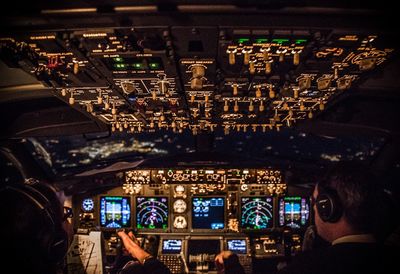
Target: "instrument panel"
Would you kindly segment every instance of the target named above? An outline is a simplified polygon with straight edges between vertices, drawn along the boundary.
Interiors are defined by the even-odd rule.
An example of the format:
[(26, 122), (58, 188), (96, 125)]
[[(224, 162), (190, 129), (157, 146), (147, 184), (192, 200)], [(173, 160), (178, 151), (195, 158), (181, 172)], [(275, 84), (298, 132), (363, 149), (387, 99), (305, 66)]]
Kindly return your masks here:
[[(279, 130), (283, 127), (290, 127), (305, 119), (311, 119), (336, 97), (369, 78), (393, 56), (394, 48), (384, 34), (367, 33), (356, 30), (344, 30), (309, 28), (281, 28), (266, 26), (259, 27), (211, 26), (180, 26), (93, 28), (58, 30), (43, 30), (14, 35), (0, 37), (0, 58), (11, 67), (19, 67), (31, 74), (46, 86), (53, 88), (55, 95), (72, 107), (107, 124), (111, 131), (135, 133), (168, 130), (179, 134), (188, 129), (195, 135), (201, 132), (212, 132), (219, 129), (228, 134), (235, 132)], [(196, 181), (196, 174), (191, 175), (186, 180)]]
[[(194, 273), (200, 267), (211, 273), (215, 271), (213, 261), (217, 253), (222, 250), (230, 250), (238, 255), (247, 273), (251, 273), (251, 259), (282, 258), (290, 252), (300, 251), (302, 234), (310, 222), (310, 198), (306, 195), (296, 195), (288, 189), (283, 172), (272, 168), (256, 169), (235, 169), (190, 168), (186, 169), (165, 169), (131, 170), (124, 172), (124, 183), (100, 194), (76, 197), (74, 201), (75, 208), (78, 212), (75, 222), (76, 229), (99, 230), (104, 231), (108, 248), (105, 252), (109, 255), (115, 254), (115, 228), (132, 229), (139, 238), (156, 237), (150, 241), (157, 242), (156, 255), (176, 273)], [(291, 241), (285, 240), (287, 231), (291, 231)], [(295, 243), (295, 248), (286, 246), (285, 242)], [(208, 241), (213, 241), (208, 244), (203, 244)]]
[[(132, 227), (139, 231), (156, 230), (167, 232), (191, 232), (207, 230), (226, 232), (234, 232), (271, 229), (279, 227), (277, 221), (280, 220), (280, 226), (285, 226), (285, 220), (292, 215), (285, 213), (289, 205), (278, 211), (278, 197), (285, 196), (287, 189), (281, 170), (267, 169), (158, 169), (156, 170), (136, 170), (126, 171), (124, 184), (97, 197), (83, 197), (79, 201), (82, 214), (92, 213), (96, 217), (99, 213), (99, 220), (92, 224), (104, 228)], [(303, 216), (303, 220), (298, 227), (303, 227), (307, 224), (308, 216)], [(299, 197), (305, 204), (306, 198)], [(296, 215), (298, 210), (296, 206)]]

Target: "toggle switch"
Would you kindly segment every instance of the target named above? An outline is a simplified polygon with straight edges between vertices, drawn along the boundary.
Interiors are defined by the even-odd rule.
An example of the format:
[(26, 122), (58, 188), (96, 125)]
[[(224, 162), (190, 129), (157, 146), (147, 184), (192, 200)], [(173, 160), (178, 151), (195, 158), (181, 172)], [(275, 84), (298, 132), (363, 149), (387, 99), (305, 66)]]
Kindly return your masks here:
[(253, 112), (254, 110), (253, 100), (252, 102), (251, 100), (248, 108), (249, 112)]
[(229, 110), (229, 106), (228, 101), (225, 101), (224, 103), (224, 107), (223, 108), (224, 112), (228, 112)]
[(103, 102), (102, 93), (100, 89), (99, 91), (97, 99), (97, 103), (99, 104), (102, 104)]
[(263, 59), (264, 61), (268, 61), (269, 59), (269, 53), (271, 49), (269, 48), (261, 48), (260, 51), (262, 54), (263, 55)]
[(238, 89), (239, 85), (237, 84), (233, 84), (231, 85), (233, 89), (233, 94), (234, 96), (238, 95)]
[(260, 98), (262, 95), (261, 87), (259, 86), (257, 86), (256, 89), (255, 96), (258, 98)]
[(272, 66), (273, 60), (271, 57), (269, 60), (265, 61), (265, 74), (271, 74), (272, 70)]
[(266, 109), (265, 108), (263, 104), (263, 101), (260, 102), (259, 111), (262, 112)]
[(275, 91), (273, 90), (273, 86), (271, 83), (269, 86), (269, 98), (273, 99), (275, 96)]
[(279, 62), (284, 62), (284, 58), (286, 53), (287, 53), (287, 49), (282, 49), (284, 50), (279, 49), (275, 52), (279, 55)]
[(229, 57), (229, 63), (230, 65), (234, 65), (236, 61), (235, 59), (235, 55), (237, 51), (237, 49), (236, 48), (232, 49), (230, 49), (228, 48), (226, 52), (229, 55), (228, 59)]
[(75, 75), (79, 73), (79, 62), (78, 61), (74, 61), (73, 64), (73, 74), (75, 74)]
[(243, 63), (246, 65), (248, 65), (250, 60), (250, 53), (252, 53), (252, 49), (244, 49), (246, 48), (242, 49), (243, 59)]
[(255, 74), (256, 70), (255, 69), (255, 65), (256, 61), (257, 60), (253, 59), (249, 61), (249, 72), (251, 75)]
[(300, 53), (303, 51), (300, 49), (293, 49), (291, 53), (293, 54), (293, 65), (297, 65), (295, 66), (299, 65), (300, 61)]
[(234, 108), (233, 107), (234, 112), (238, 112), (239, 110), (239, 108), (238, 101), (235, 101)]

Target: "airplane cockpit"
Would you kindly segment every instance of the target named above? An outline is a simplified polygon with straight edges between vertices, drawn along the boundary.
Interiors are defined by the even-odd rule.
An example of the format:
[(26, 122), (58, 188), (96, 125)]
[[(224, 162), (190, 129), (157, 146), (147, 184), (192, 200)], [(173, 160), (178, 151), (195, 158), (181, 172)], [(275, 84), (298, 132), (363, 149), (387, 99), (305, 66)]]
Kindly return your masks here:
[[(400, 170), (399, 107), (399, 46), (395, 27), (397, 19), (390, 10), (352, 1), (345, 5), (329, 1), (322, 5), (316, 1), (173, 1), (78, 1), (67, 3), (42, 2), (28, 4), (18, 11), (3, 11), (0, 38), (0, 109), (2, 126), (0, 144), (1, 180), (3, 185), (34, 179), (49, 182), (62, 191), (64, 206), (72, 208), (70, 221), (76, 234), (66, 257), (65, 273), (113, 273), (113, 267), (121, 252), (121, 241), (116, 231), (122, 229), (133, 231), (140, 246), (167, 266), (172, 273), (216, 273), (215, 256), (227, 249), (236, 254), (246, 273), (274, 273), (294, 257), (310, 248), (310, 229), (314, 222), (312, 195), (314, 187), (330, 167), (340, 162), (357, 162), (376, 172), (380, 184), (398, 201)], [(390, 230), (399, 225), (395, 216), (383, 216), (382, 231)]]

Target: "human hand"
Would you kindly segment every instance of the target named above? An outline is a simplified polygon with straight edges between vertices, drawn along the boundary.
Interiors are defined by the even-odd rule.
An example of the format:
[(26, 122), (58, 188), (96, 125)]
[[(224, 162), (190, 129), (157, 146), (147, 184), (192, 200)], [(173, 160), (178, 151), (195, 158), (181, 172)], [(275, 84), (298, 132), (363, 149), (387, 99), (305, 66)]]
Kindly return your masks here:
[(134, 235), (131, 231), (127, 234), (124, 230), (118, 230), (117, 233), (118, 235), (121, 239), (126, 249), (132, 257), (137, 258), (142, 264), (145, 259), (150, 257), (150, 254), (142, 249), (139, 244), (138, 240), (136, 239)]
[(228, 259), (229, 257), (233, 255), (233, 252), (229, 251), (221, 251), (215, 258), (215, 262), (216, 268), (219, 274), (220, 273), (224, 273), (225, 269), (224, 264), (224, 260)]

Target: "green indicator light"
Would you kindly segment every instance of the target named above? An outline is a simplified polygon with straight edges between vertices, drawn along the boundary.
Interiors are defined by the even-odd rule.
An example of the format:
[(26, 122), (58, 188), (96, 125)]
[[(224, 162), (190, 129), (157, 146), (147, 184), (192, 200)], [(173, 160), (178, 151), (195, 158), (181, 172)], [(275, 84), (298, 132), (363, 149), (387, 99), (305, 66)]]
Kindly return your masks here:
[(141, 63), (134, 63), (132, 66), (136, 69), (142, 69), (143, 68), (143, 64)]
[(296, 39), (295, 42), (295, 44), (303, 44), (307, 42), (307, 39)]
[(285, 200), (288, 201), (294, 201), (301, 200), (301, 197), (285, 197)]
[(121, 197), (107, 197), (107, 200), (120, 200), (123, 198)]
[(275, 43), (279, 44), (288, 43), (289, 41), (289, 39), (273, 39), (272, 42)]
[(127, 66), (124, 64), (115, 64), (114, 67), (118, 69), (123, 69)]
[(236, 40), (238, 44), (239, 43), (240, 44), (245, 43), (250, 41), (250, 39), (248, 38), (240, 38)]
[(121, 57), (116, 57), (112, 59), (116, 62), (122, 62), (125, 60)]
[(149, 65), (151, 69), (157, 69), (161, 66), (157, 63), (150, 63)]
[(256, 41), (256, 43), (264, 43), (268, 42), (268, 39), (266, 38), (258, 38), (254, 41)]
[(155, 229), (155, 226), (153, 225), (149, 225), (149, 229)]

